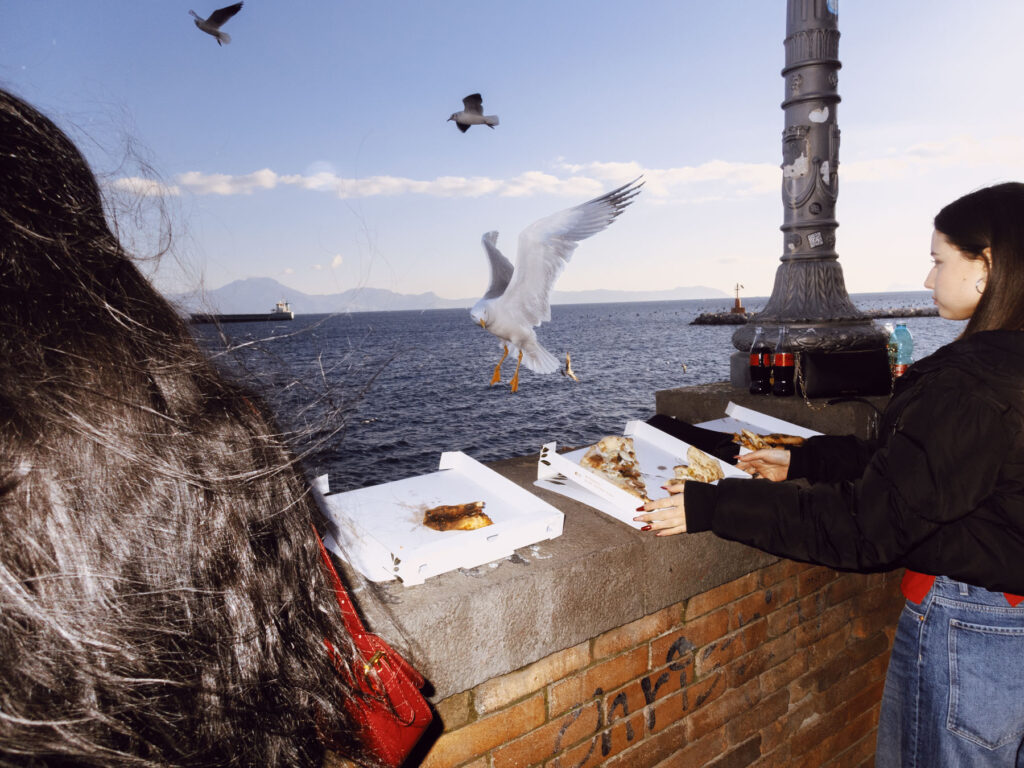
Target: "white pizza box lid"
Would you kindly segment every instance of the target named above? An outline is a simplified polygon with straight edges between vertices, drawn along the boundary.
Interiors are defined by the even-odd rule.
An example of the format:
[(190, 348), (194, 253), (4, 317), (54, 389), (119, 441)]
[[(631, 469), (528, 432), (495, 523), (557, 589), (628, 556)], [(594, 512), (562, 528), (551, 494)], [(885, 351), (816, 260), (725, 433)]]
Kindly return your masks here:
[[(786, 434), (801, 437), (813, 437), (822, 433), (768, 415), (758, 411), (729, 402), (725, 409), (726, 417), (695, 425), (708, 429), (729, 433), (738, 433), (743, 428), (758, 434)], [(749, 449), (741, 448), (739, 452), (746, 453)]]
[[(426, 578), (459, 568), (471, 568), (511, 556), (515, 550), (562, 534), (563, 516), (559, 510), (523, 488), (461, 452), (445, 452), (440, 455), (439, 471), (347, 492), (330, 494), (326, 475), (316, 479), (313, 491), (329, 524), (324, 545), (371, 581), (400, 580), (406, 587), (423, 583)], [(493, 525), (469, 531), (436, 531), (421, 524), (425, 510), (434, 506), (475, 502), (485, 501), (484, 512), (492, 519)]]
[[(556, 452), (556, 443), (552, 442), (542, 447), (538, 463), (538, 477), (534, 485), (571, 498), (593, 507), (637, 529), (646, 524), (632, 520), (643, 500), (625, 491), (579, 463), (589, 446), (561, 454)], [(633, 439), (634, 447), (648, 496), (653, 500), (669, 496), (662, 486), (674, 478), (674, 466), (687, 463), (686, 454), (689, 444), (670, 435), (642, 421), (629, 421), (622, 434)], [(746, 473), (709, 455), (720, 464), (726, 477), (749, 478)]]

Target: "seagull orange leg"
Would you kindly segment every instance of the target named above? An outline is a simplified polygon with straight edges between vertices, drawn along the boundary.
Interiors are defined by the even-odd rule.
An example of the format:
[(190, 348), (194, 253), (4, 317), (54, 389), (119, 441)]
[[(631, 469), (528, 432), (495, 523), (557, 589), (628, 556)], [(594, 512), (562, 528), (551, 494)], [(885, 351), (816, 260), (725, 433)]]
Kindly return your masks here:
[(521, 350), (518, 355), (517, 363), (514, 375), (512, 379), (510, 384), (511, 388), (511, 392), (517, 392), (518, 389), (519, 373), (520, 366), (523, 355)]
[(496, 364), (492, 378), (490, 382), (490, 386), (500, 382), (500, 370), (502, 365), (508, 354), (508, 348), (505, 344), (503, 354), (497, 365)]

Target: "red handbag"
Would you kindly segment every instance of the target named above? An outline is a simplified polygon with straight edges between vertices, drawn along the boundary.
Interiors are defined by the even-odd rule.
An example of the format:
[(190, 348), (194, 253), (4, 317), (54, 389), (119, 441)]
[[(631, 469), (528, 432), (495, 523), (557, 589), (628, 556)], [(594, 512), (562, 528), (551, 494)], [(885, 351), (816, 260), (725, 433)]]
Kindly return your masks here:
[[(359, 740), (385, 767), (399, 768), (422, 737), (433, 718), (433, 714), (421, 691), (425, 683), (424, 678), (396, 651), (382, 638), (366, 630), (359, 617), (321, 539), (317, 533), (321, 555), (336, 596), (346, 629), (363, 661), (363, 674), (355, 682), (365, 695), (347, 701), (348, 710), (360, 727)], [(336, 652), (330, 641), (324, 641), (333, 657)]]

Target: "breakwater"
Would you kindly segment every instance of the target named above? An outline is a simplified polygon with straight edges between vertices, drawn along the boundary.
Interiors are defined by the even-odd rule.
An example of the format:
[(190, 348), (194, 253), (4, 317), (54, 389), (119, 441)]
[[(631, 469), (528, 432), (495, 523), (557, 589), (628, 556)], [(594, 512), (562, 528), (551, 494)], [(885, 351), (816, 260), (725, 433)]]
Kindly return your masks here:
[[(910, 317), (938, 317), (938, 311), (936, 307), (906, 307), (902, 308), (873, 309), (863, 310), (864, 316), (870, 319), (905, 318)], [(729, 312), (703, 312), (691, 321), (691, 325), (744, 325), (756, 316), (754, 312), (743, 313)]]

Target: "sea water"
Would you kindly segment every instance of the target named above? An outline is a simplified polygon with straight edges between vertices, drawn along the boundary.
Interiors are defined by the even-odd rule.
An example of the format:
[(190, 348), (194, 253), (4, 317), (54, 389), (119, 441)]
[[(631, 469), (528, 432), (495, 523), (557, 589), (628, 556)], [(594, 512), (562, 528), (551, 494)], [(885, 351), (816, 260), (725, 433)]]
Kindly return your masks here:
[[(551, 321), (536, 329), (541, 343), (563, 361), (568, 351), (578, 382), (560, 374), (540, 375), (522, 368), (518, 393), (508, 391), (515, 358), (505, 360), (501, 384), (488, 385), (503, 349), (497, 339), (472, 322), (466, 309), (313, 315), (299, 315), (288, 323), (244, 323), (194, 327), (203, 345), (238, 376), (267, 399), (310, 474), (328, 473), (333, 490), (348, 490), (435, 471), (442, 451), (460, 450), (482, 462), (536, 453), (547, 441), (577, 448), (622, 430), (627, 421), (652, 416), (656, 391), (729, 380), (734, 326), (690, 325), (700, 313), (729, 311), (731, 299), (553, 306)], [(959, 335), (964, 324), (933, 317), (911, 317), (904, 320), (914, 337), (917, 360)], [(850, 297), (861, 310), (932, 306), (929, 292), (855, 294)], [(761, 309), (766, 299), (744, 300), (749, 312)]]

